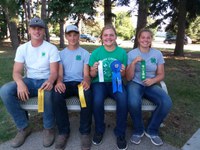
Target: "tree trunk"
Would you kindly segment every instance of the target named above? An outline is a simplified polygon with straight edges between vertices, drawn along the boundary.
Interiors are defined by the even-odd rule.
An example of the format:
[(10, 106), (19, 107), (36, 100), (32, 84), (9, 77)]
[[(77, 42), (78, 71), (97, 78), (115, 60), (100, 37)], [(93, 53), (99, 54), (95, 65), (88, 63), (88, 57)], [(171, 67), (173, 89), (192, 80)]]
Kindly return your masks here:
[(20, 41), (19, 43), (19, 39), (17, 30), (17, 26), (16, 22), (12, 21), (8, 22), (9, 29), (11, 42), (13, 50), (16, 50), (19, 45)]
[(46, 27), (45, 29), (46, 41), (48, 41), (49, 43), (50, 39), (48, 27), (47, 15), (46, 10), (46, 0), (42, 0), (41, 14), (41, 18), (45, 21)]
[(174, 56), (184, 56), (184, 50), (183, 52), (184, 44), (185, 29), (186, 17), (186, 5), (187, 1), (185, 0), (181, 0), (179, 3), (179, 12), (178, 16), (179, 14), (178, 19), (178, 31), (176, 40), (176, 44), (174, 52)]
[(136, 30), (136, 34), (134, 42), (134, 48), (138, 47), (137, 36), (138, 32), (143, 28), (146, 27), (147, 22), (148, 10), (148, 0), (139, 0), (139, 4), (138, 15), (137, 26)]
[(104, 25), (108, 24), (112, 24), (112, 16), (111, 5), (111, 3), (112, 5), (111, 0), (104, 0)]
[[(18, 35), (17, 26), (16, 22), (12, 21), (12, 20), (9, 15), (8, 9), (3, 10), (5, 11), (6, 21), (7, 21), (9, 30), (11, 43), (13, 50), (16, 50), (19, 45), (20, 41), (19, 43), (20, 40)], [(15, 20), (14, 18), (13, 20)]]
[(64, 28), (63, 30), (64, 24), (64, 19), (60, 19), (60, 23), (59, 21), (60, 27), (60, 48), (64, 48), (65, 47), (64, 40)]

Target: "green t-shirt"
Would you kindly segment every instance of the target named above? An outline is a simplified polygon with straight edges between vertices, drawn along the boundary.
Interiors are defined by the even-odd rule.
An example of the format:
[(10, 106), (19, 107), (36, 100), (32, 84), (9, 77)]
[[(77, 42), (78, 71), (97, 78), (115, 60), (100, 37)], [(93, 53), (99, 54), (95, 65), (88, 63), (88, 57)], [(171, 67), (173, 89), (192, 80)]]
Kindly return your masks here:
[[(100, 61), (101, 59), (103, 66), (104, 83), (105, 82), (112, 82), (112, 72), (110, 66), (111, 63), (116, 60), (120, 61), (125, 67), (127, 64), (127, 54), (125, 50), (117, 46), (114, 51), (108, 51), (103, 47), (105, 46), (101, 46), (99, 47), (93, 51), (90, 57), (89, 64), (89, 66), (93, 66), (94, 63)], [(99, 78), (98, 75), (94, 78), (93, 78), (92, 82), (99, 82)]]

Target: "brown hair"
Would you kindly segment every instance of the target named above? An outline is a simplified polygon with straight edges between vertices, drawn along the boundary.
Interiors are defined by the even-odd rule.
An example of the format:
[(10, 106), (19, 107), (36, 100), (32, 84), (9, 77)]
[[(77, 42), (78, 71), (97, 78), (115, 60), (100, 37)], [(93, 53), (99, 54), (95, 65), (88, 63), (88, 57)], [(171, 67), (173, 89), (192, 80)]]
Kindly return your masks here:
[[(139, 46), (139, 42), (138, 41), (140, 37), (143, 32), (147, 32), (150, 33), (152, 40), (153, 38), (153, 33), (150, 29), (144, 28), (142, 29), (138, 32), (137, 37), (138, 46)], [(150, 46), (151, 48), (151, 45)]]
[[(102, 40), (102, 36), (105, 30), (110, 29), (112, 29), (117, 37), (117, 33), (115, 28), (112, 24), (108, 24), (106, 25), (102, 28), (102, 30), (100, 36), (101, 42)], [(102, 42), (102, 44), (103, 44), (103, 43)]]

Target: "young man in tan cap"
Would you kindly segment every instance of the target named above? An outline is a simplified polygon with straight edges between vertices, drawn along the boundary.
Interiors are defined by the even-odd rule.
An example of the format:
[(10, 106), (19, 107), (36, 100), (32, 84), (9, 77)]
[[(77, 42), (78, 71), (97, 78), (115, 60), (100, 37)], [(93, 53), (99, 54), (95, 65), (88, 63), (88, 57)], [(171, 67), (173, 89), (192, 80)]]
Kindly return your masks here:
[(79, 46), (79, 31), (77, 27), (73, 25), (66, 26), (65, 35), (68, 42), (68, 46), (60, 52), (60, 56), (61, 60), (59, 66), (59, 76), (56, 83), (55, 88), (54, 96), (53, 96), (55, 111), (56, 121), (58, 128), (59, 134), (57, 140), (56, 138), (56, 142), (55, 149), (64, 149), (68, 138), (70, 133), (70, 124), (68, 115), (68, 111), (66, 108), (66, 103), (65, 99), (72, 96), (79, 96), (79, 92), (78, 85), (82, 85), (83, 89), (83, 94), (84, 92), (86, 107), (81, 107), (80, 116), (80, 125), (79, 130), (81, 134), (81, 150), (89, 150), (91, 145), (90, 134), (92, 118), (92, 96), (90, 88), (90, 83), (89, 68), (88, 64), (90, 55), (88, 51)]
[[(40, 18), (34, 17), (36, 18), (31, 19), (29, 25), (29, 33), (31, 37), (30, 41), (18, 47), (16, 52), (15, 61), (13, 69), (13, 77), (14, 81), (8, 83), (1, 87), (0, 95), (3, 102), (8, 111), (14, 120), (18, 130), (16, 137), (12, 140), (11, 146), (15, 148), (20, 146), (24, 143), (26, 138), (32, 132), (28, 124), (28, 119), (25, 110), (22, 109), (20, 105), (20, 101), (27, 101), (30, 97), (34, 97), (38, 95), (38, 89), (44, 90), (44, 103), (43, 124), (44, 128), (43, 133), (44, 133), (43, 144), (46, 148), (53, 144), (55, 136), (54, 133), (55, 120), (52, 105), (52, 91), (54, 82), (57, 78), (58, 66), (58, 62), (60, 59), (57, 47), (43, 40), (45, 32), (45, 23)], [(25, 67), (26, 71), (26, 77), (23, 77), (22, 73)]]

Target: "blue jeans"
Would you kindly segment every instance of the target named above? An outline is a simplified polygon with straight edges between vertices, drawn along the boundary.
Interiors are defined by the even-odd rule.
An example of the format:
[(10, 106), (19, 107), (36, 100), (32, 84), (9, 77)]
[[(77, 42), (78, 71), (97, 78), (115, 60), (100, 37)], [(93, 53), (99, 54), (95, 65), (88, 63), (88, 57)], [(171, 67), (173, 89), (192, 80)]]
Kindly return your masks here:
[(98, 82), (96, 83), (92, 83), (93, 101), (93, 109), (95, 124), (95, 132), (98, 133), (102, 134), (105, 132), (104, 113), (105, 113), (104, 108), (104, 100), (108, 97), (110, 97), (116, 101), (116, 126), (114, 130), (115, 135), (118, 136), (125, 136), (127, 121), (127, 95), (125, 89), (123, 85), (123, 91), (122, 93), (120, 92), (113, 93), (112, 84), (111, 82)]
[[(28, 119), (26, 115), (26, 111), (20, 107), (20, 101), (17, 96), (17, 85), (15, 81), (12, 81), (2, 86), (0, 91), (0, 95), (3, 102), (7, 110), (10, 114), (14, 120), (16, 125), (19, 130), (22, 129), (26, 128), (28, 125)], [(44, 128), (49, 129), (55, 126), (55, 119), (53, 110), (52, 101), (52, 92), (50, 91), (45, 91), (44, 102), (44, 103), (43, 124)], [(29, 78), (23, 78), (23, 80), (27, 87), (29, 91), (29, 97), (34, 97), (38, 95), (38, 90), (41, 86), (44, 83), (45, 79), (38, 80)]]
[[(58, 127), (59, 133), (60, 134), (69, 134), (70, 132), (70, 125), (67, 107), (66, 106), (66, 100), (64, 99), (74, 96), (79, 96), (78, 93), (78, 87), (77, 87), (80, 82), (73, 81), (71, 82), (64, 82), (66, 88), (65, 92), (60, 94), (59, 92), (55, 92), (54, 90), (53, 97), (54, 107), (56, 119), (56, 123)], [(92, 117), (92, 94), (90, 89), (86, 90), (84, 90), (84, 94), (86, 102), (86, 108), (81, 108), (80, 115), (80, 125), (79, 130), (81, 134), (90, 134), (91, 129)]]
[(142, 117), (142, 109), (141, 111), (142, 103), (142, 99), (143, 97), (154, 103), (156, 105), (156, 109), (152, 112), (151, 118), (149, 120), (146, 130), (147, 133), (151, 135), (158, 135), (158, 131), (161, 124), (169, 112), (172, 106), (172, 102), (170, 97), (169, 96), (159, 85), (155, 84), (149, 87), (141, 85), (135, 82), (131, 81), (127, 84), (128, 104), (128, 108), (134, 125), (134, 129), (133, 134), (141, 135), (144, 131), (145, 130)]

